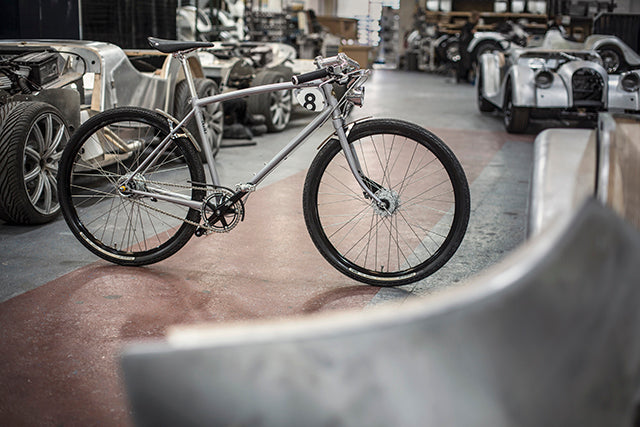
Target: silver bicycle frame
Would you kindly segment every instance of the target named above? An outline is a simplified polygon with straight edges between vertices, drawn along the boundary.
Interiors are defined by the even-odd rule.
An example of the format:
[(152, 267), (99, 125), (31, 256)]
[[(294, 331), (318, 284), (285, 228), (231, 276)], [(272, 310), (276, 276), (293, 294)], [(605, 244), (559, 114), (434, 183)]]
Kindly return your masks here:
[[(361, 168), (356, 154), (348, 142), (344, 127), (345, 123), (339, 108), (338, 101), (332, 93), (331, 80), (323, 82), (311, 82), (297, 85), (291, 82), (278, 83), (248, 88), (198, 99), (191, 71), (183, 55), (175, 54), (182, 63), (184, 72), (192, 98), (192, 110), (177, 124), (170, 123), (170, 132), (128, 178), (122, 185), (128, 185), (135, 175), (142, 173), (154, 165), (157, 160), (188, 121), (195, 117), (200, 136), (200, 149), (204, 152), (213, 186), (221, 185), (215, 165), (211, 148), (208, 144), (202, 142), (207, 140), (206, 130), (202, 108), (210, 104), (257, 94), (308, 87), (319, 87), (328, 106), (267, 163), (247, 184), (252, 187), (257, 185), (300, 145), (308, 136), (321, 126), (332, 116), (333, 125), (351, 171), (361, 188), (374, 201), (380, 204), (381, 201), (363, 181)], [(193, 201), (184, 195), (170, 192), (165, 190), (152, 193), (130, 188), (129, 193), (143, 196), (152, 197), (197, 209), (202, 208), (202, 202)]]

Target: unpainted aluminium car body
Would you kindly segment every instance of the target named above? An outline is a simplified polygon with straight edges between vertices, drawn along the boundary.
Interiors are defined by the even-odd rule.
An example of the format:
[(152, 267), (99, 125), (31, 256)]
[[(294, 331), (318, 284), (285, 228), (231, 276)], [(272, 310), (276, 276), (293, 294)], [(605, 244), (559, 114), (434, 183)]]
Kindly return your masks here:
[(490, 111), (497, 108), (504, 112), (505, 128), (510, 132), (523, 132), (526, 128), (530, 118), (540, 118), (557, 117), (569, 119), (594, 119), (598, 111), (608, 110), (608, 75), (598, 54), (592, 50), (574, 50), (558, 48), (554, 46), (554, 38), (561, 37), (558, 31), (549, 31), (541, 47), (531, 48), (513, 48), (506, 52), (484, 53), (479, 59), (477, 83), (478, 106), (481, 111)]
[(474, 33), (473, 37), (469, 43), (467, 49), (468, 54), (472, 56), (474, 63), (483, 53), (497, 50), (504, 51), (508, 49), (512, 46), (526, 46), (527, 42), (532, 36), (519, 24), (508, 21), (501, 26), (500, 31), (479, 31)]
[(587, 37), (583, 44), (565, 39), (556, 38), (553, 45), (557, 48), (590, 50), (598, 53), (602, 59), (602, 63), (608, 74), (608, 110), (636, 113), (640, 111), (640, 56), (619, 38), (611, 35), (595, 34)]
[(598, 111), (622, 111), (634, 113), (640, 112), (640, 57), (617, 37), (606, 35), (591, 35), (582, 43), (564, 39), (559, 31), (547, 31), (543, 41), (537, 47), (513, 48), (506, 52), (483, 53), (479, 62), (477, 87), (478, 91), (478, 106), (481, 111), (490, 111), (498, 107), (505, 113), (505, 126), (509, 132), (523, 132), (530, 118), (557, 117), (571, 119), (595, 119)]
[(609, 74), (608, 81), (608, 111), (634, 113), (640, 113), (640, 56), (617, 37), (608, 35), (591, 35), (584, 41), (585, 48), (595, 50), (602, 57), (603, 65)]
[[(294, 74), (296, 52), (294, 48), (288, 45), (280, 43), (240, 41), (228, 41), (224, 42), (215, 42), (213, 47), (201, 50), (199, 56), (205, 75), (216, 81), (223, 92), (246, 88), (250, 86), (255, 86), (289, 81)], [(268, 132), (280, 132), (286, 128), (291, 118), (293, 102), (293, 97), (291, 91), (285, 90), (266, 94), (253, 95), (243, 100), (235, 100), (225, 103), (225, 115), (235, 122), (248, 123), (254, 120), (256, 116), (264, 116), (264, 124)], [(246, 103), (246, 108), (239, 107), (237, 103)]]
[[(4, 184), (0, 189), (0, 219), (20, 224), (36, 224), (51, 221), (59, 211), (56, 187), (57, 162), (69, 137), (82, 122), (101, 111), (123, 106), (134, 106), (163, 110), (170, 120), (181, 104), (187, 104), (191, 95), (185, 95), (186, 82), (179, 61), (174, 57), (151, 50), (124, 51), (120, 47), (104, 42), (65, 40), (0, 40), (0, 56), (4, 70), (0, 78), (0, 106), (3, 121), (0, 125), (0, 152), (3, 170), (12, 170), (3, 175)], [(205, 127), (213, 131), (208, 133), (209, 143), (218, 145), (222, 135), (222, 110), (205, 113)], [(31, 69), (16, 60), (26, 54), (37, 57), (46, 52), (47, 64), (34, 64)], [(187, 58), (195, 78), (203, 78), (204, 74), (196, 54)], [(117, 146), (125, 155), (139, 149), (139, 144), (123, 142)], [(35, 68), (39, 73), (46, 72), (46, 79), (34, 85), (32, 73)], [(96, 157), (110, 148), (97, 146), (93, 153)], [(178, 86), (182, 95), (176, 96)], [(214, 87), (215, 83), (211, 81), (208, 88)], [(20, 120), (27, 112), (29, 117)]]
[[(81, 109), (90, 115), (120, 106), (137, 106), (152, 109), (160, 109), (172, 114), (174, 110), (174, 98), (176, 85), (185, 78), (177, 58), (151, 50), (136, 50), (126, 51), (115, 45), (106, 42), (63, 40), (34, 40), (22, 41), (0, 40), (0, 53), (21, 50), (53, 49), (61, 54), (66, 62), (61, 72), (59, 78), (45, 85), (42, 89), (65, 88), (81, 91)], [(191, 55), (189, 59), (191, 71), (196, 78), (204, 77), (203, 69), (196, 55)], [(147, 63), (159, 62), (163, 65), (158, 68), (149, 65), (149, 71), (143, 72), (134, 67), (132, 61), (143, 61)], [(66, 115), (79, 114), (70, 110)], [(83, 81), (82, 85), (75, 84), (79, 79)]]

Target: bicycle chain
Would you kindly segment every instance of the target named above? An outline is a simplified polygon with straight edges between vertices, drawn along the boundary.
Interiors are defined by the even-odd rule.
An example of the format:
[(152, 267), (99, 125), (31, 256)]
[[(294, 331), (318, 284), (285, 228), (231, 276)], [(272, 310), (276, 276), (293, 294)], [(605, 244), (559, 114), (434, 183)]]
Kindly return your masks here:
[(192, 221), (187, 219), (170, 213), (154, 207), (138, 200), (130, 199), (133, 203), (138, 204), (144, 207), (157, 212), (168, 216), (191, 225), (205, 229), (209, 231), (217, 231), (212, 227), (210, 227), (203, 224)]
[[(209, 231), (219, 232), (220, 231), (212, 227), (183, 218), (147, 204), (141, 201), (131, 198), (133, 199), (128, 199), (132, 202), (154, 211), (168, 216), (191, 225), (205, 229)], [(201, 187), (190, 185), (183, 185), (179, 184), (145, 180), (145, 184), (148, 183), (167, 186), (170, 186), (178, 188), (191, 188), (191, 189), (208, 191), (209, 189), (206, 187)]]

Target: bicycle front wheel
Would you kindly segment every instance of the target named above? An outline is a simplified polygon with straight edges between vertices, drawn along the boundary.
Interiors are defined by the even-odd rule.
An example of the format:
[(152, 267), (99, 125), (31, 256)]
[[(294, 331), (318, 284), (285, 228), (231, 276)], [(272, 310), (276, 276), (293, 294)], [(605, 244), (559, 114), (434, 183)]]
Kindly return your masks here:
[[(200, 220), (200, 211), (191, 207), (164, 200), (162, 196), (168, 195), (191, 201), (202, 201), (206, 191), (193, 183), (205, 183), (204, 169), (193, 144), (185, 137), (175, 138), (152, 166), (143, 173), (133, 174), (137, 167), (170, 132), (167, 119), (152, 111), (130, 107), (104, 111), (85, 122), (72, 137), (64, 151), (59, 165), (58, 187), (61, 209), (68, 225), (80, 242), (99, 257), (121, 265), (146, 265), (165, 259), (184, 246), (193, 234)], [(129, 178), (131, 187), (149, 194), (145, 196), (122, 191), (122, 183)]]
[(354, 178), (338, 140), (332, 139), (320, 150), (309, 169), (304, 186), (303, 206), (307, 228), (316, 247), (329, 263), (346, 275), (364, 283), (380, 286), (395, 286), (410, 283), (425, 278), (443, 266), (457, 250), (466, 231), (469, 217), (470, 203), (468, 184), (462, 167), (452, 152), (438, 137), (418, 126), (404, 121), (383, 119), (357, 123), (348, 135), (349, 147), (359, 160), (363, 181), (384, 204), (380, 206), (365, 193)]

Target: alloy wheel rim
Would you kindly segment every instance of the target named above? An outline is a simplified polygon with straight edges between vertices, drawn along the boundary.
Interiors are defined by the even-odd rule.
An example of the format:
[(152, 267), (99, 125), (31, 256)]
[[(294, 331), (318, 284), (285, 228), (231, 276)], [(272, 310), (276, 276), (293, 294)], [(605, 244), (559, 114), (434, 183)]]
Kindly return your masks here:
[[(276, 129), (281, 130), (285, 128), (289, 121), (291, 113), (292, 99), (291, 91), (287, 90), (277, 92), (273, 92), (271, 95), (270, 111), (273, 125)], [(280, 78), (278, 82), (282, 82), (284, 80)]]
[(49, 215), (58, 211), (60, 207), (57, 195), (57, 178), (58, 164), (64, 147), (69, 137), (68, 129), (60, 118), (50, 112), (39, 116), (29, 130), (27, 134), (23, 157), (23, 179), (26, 192), (32, 206), (40, 214)]

